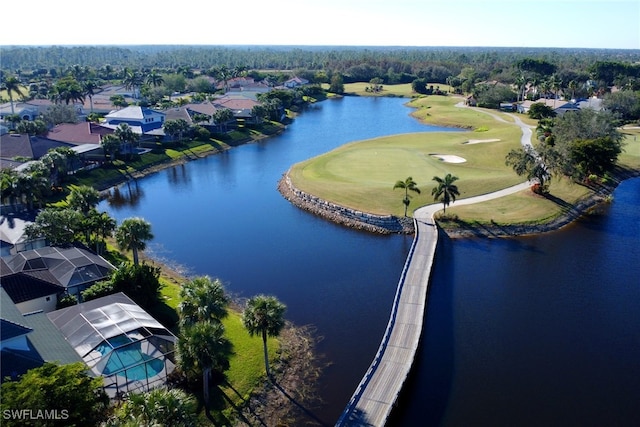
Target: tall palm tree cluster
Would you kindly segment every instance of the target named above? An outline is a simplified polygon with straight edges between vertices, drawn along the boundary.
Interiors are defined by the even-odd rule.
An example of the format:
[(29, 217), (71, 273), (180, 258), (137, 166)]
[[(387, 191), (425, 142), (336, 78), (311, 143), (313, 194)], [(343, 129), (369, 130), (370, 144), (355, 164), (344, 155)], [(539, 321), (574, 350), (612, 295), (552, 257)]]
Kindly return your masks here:
[(180, 368), (185, 375), (192, 380), (198, 377), (202, 377), (203, 394), (204, 400), (207, 404), (209, 400), (209, 383), (212, 371), (222, 373), (229, 368), (229, 358), (231, 351), (231, 344), (225, 336), (225, 330), (222, 319), (228, 315), (227, 310), (229, 301), (222, 283), (219, 279), (212, 279), (207, 276), (200, 276), (193, 279), (183, 285), (180, 293), (181, 301), (178, 308), (180, 333), (177, 345)]
[[(210, 381), (213, 373), (223, 374), (229, 367), (229, 358), (232, 352), (232, 345), (225, 336), (225, 329), (222, 321), (228, 314), (229, 298), (220, 279), (213, 279), (208, 276), (198, 276), (183, 284), (180, 294), (181, 301), (178, 308), (180, 333), (177, 346), (180, 370), (193, 382), (197, 377), (202, 377), (203, 396), (206, 403), (209, 399)], [(278, 336), (285, 325), (284, 314), (286, 306), (272, 296), (259, 295), (249, 299), (242, 314), (242, 322), (250, 335), (258, 335), (262, 337), (267, 378), (271, 379), (267, 343), (267, 338)]]

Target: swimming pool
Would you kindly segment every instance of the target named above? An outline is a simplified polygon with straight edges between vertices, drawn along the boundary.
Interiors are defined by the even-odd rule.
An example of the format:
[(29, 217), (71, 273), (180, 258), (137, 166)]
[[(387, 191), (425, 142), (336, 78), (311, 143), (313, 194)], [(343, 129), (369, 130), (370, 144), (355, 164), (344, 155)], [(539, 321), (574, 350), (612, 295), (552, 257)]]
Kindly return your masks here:
[(144, 380), (152, 377), (160, 373), (164, 367), (164, 362), (160, 359), (154, 358), (141, 350), (141, 341), (133, 341), (125, 335), (121, 335), (103, 342), (95, 349), (108, 359), (101, 373), (106, 376), (114, 374), (127, 378), (127, 380)]

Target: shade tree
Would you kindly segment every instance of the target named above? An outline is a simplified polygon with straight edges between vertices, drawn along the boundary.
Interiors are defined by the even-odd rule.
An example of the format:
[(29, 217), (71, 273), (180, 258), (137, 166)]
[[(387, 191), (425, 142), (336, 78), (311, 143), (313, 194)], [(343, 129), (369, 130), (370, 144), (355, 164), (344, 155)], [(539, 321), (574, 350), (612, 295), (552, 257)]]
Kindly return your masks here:
[(2, 425), (7, 427), (28, 425), (36, 427), (55, 426), (94, 426), (105, 420), (108, 412), (109, 404), (109, 398), (103, 389), (103, 378), (89, 375), (86, 365), (81, 362), (62, 365), (47, 362), (40, 367), (29, 370), (17, 380), (3, 382), (1, 388), (2, 399), (0, 404), (3, 414), (12, 411), (27, 410), (34, 414), (54, 413), (58, 416), (53, 419), (33, 417), (26, 425), (24, 417), (3, 417)]

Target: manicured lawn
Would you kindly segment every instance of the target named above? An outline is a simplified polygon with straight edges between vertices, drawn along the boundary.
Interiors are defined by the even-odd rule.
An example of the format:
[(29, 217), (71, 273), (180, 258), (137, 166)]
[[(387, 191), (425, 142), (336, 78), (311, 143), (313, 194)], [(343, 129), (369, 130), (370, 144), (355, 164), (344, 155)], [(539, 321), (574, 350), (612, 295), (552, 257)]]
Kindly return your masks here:
[[(427, 96), (412, 100), (408, 105), (415, 108), (413, 116), (431, 124), (468, 128), (468, 132), (404, 134), (351, 143), (327, 153), (292, 166), (290, 175), (294, 185), (303, 191), (338, 204), (369, 213), (404, 215), (403, 190), (393, 190), (394, 183), (411, 175), (421, 191), (419, 195), (411, 192), (409, 215), (418, 207), (434, 202), (430, 192), (434, 186), (433, 176), (441, 177), (449, 173), (459, 177), (457, 184), (461, 194), (459, 199), (494, 191), (525, 181), (504, 164), (505, 155), (512, 149), (518, 148), (521, 132), (511, 116), (497, 111), (456, 107), (462, 98), (450, 96)], [(538, 224), (557, 217), (567, 209), (565, 204), (574, 204), (592, 194), (590, 189), (566, 179), (554, 178), (551, 183), (549, 198), (540, 197), (528, 191), (480, 204), (457, 207), (453, 203), (447, 211), (465, 221), (488, 223), (493, 221), (499, 224), (520, 223)], [(640, 170), (640, 128), (625, 129), (625, 148), (619, 159), (619, 165), (627, 169)], [(447, 163), (432, 157), (433, 153), (459, 156), (467, 160), (463, 163)], [(469, 144), (463, 142), (475, 139), (500, 141)], [(534, 127), (536, 122), (523, 115), (517, 117)], [(499, 121), (487, 113), (502, 117), (507, 123)]]
[[(265, 380), (265, 370), (262, 338), (258, 336), (251, 337), (242, 324), (241, 313), (237, 311), (230, 311), (229, 316), (223, 320), (227, 335), (233, 344), (233, 355), (230, 360), (231, 367), (226, 372), (228, 382), (233, 388), (222, 386), (221, 390), (238, 405), (248, 398), (255, 387)], [(278, 339), (268, 338), (268, 349), (271, 364), (275, 359), (278, 348)]]
[[(458, 127), (468, 129), (480, 131), (496, 127), (500, 123), (487, 114), (481, 109), (471, 108), (461, 108), (456, 105), (464, 102), (464, 98), (457, 96), (427, 96), (414, 99), (407, 105), (417, 109), (411, 114), (415, 117), (427, 123), (442, 126)], [(498, 115), (502, 117), (509, 122), (512, 122), (508, 115), (494, 110), (484, 110), (490, 113)]]
[[(250, 336), (242, 324), (241, 309), (237, 308), (231, 308), (228, 315), (223, 321), (226, 337), (232, 342), (233, 353), (230, 359), (230, 368), (225, 373), (229, 386), (221, 386), (220, 390), (237, 405), (241, 405), (250, 395), (256, 386), (260, 384), (265, 378), (264, 356), (262, 338), (258, 336)], [(176, 311), (180, 300), (180, 285), (188, 279), (181, 281), (174, 276), (163, 275), (160, 280), (163, 285), (161, 293), (166, 304)], [(276, 338), (268, 338), (268, 346), (270, 361), (274, 361), (280, 344)], [(213, 390), (213, 394), (219, 393), (217, 390)], [(224, 401), (224, 399), (214, 399), (212, 400)]]
[(501, 198), (477, 204), (456, 207), (454, 202), (446, 211), (448, 216), (456, 216), (462, 221), (485, 223), (493, 222), (500, 225), (515, 224), (541, 224), (558, 217), (566, 211), (567, 207), (592, 194), (591, 190), (568, 179), (552, 179), (550, 187), (551, 198), (546, 198), (527, 190)]
[[(211, 390), (212, 411), (225, 412), (227, 417), (233, 413), (234, 409), (229, 404), (223, 394), (232, 401), (234, 406), (241, 406), (250, 396), (254, 390), (265, 378), (264, 356), (262, 338), (258, 336), (251, 337), (242, 324), (240, 308), (234, 307), (229, 309), (229, 314), (223, 321), (226, 337), (231, 341), (233, 353), (229, 360), (231, 366), (225, 373), (228, 385), (222, 385)], [(161, 314), (164, 319), (172, 318), (177, 321), (177, 309), (180, 302), (180, 293), (181, 285), (188, 280), (177, 273), (153, 262), (153, 264), (161, 267), (160, 281), (163, 286), (161, 290), (161, 295), (163, 302), (154, 308), (153, 316)], [(109, 245), (109, 260), (116, 265), (126, 260), (132, 263), (131, 254), (118, 251), (115, 246), (115, 242), (111, 239)], [(270, 362), (275, 361), (279, 351), (279, 342), (277, 338), (268, 338), (268, 346)], [(212, 425), (203, 413), (199, 418), (202, 424)], [(171, 329), (173, 333), (178, 333), (177, 324)], [(145, 258), (143, 253), (142, 258), (147, 262), (151, 262)], [(201, 399), (200, 393), (196, 396)]]
[[(421, 194), (413, 194), (409, 212), (422, 205), (433, 203), (431, 190), (435, 184), (432, 180), (434, 176), (443, 176), (449, 173), (459, 177), (458, 183), (462, 198), (494, 191), (524, 181), (504, 164), (504, 158), (510, 150), (519, 147), (520, 131), (517, 126), (496, 121), (489, 116), (482, 114), (483, 122), (476, 120), (477, 125), (484, 124), (485, 131), (479, 132), (468, 131), (437, 133), (419, 133), (398, 135), (351, 143), (312, 159), (293, 165), (290, 175), (295, 186), (306, 192), (341, 205), (372, 213), (404, 215), (403, 192), (393, 188), (395, 182), (411, 176), (421, 189)], [(456, 155), (467, 160), (463, 163), (446, 163), (431, 154)], [(473, 139), (496, 139), (500, 141), (473, 144), (464, 144)], [(468, 111), (453, 110), (467, 116)], [(448, 105), (453, 104), (449, 98)]]
[[(375, 93), (367, 91), (367, 88), (370, 87), (370, 83), (364, 82), (359, 82), (355, 83), (348, 83), (344, 84), (344, 95), (369, 96), (391, 96), (412, 98), (410, 97), (421, 96), (413, 91), (411, 83), (389, 85), (383, 84), (383, 89), (379, 92)], [(442, 91), (447, 92), (451, 88), (445, 84), (433, 83), (434, 90), (438, 86)], [(327, 91), (329, 87), (329, 84), (323, 84), (322, 87)]]

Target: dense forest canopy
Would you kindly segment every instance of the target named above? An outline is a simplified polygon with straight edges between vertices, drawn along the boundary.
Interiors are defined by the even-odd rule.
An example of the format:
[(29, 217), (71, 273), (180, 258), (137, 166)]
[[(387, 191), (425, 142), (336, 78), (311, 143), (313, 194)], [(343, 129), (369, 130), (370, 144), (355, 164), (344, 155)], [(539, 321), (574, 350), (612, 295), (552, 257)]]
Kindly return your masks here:
[(597, 61), (621, 62), (631, 64), (640, 63), (640, 50), (599, 49), (518, 48), (442, 47), (386, 47), (260, 46), (219, 46), (177, 45), (105, 46), (27, 46), (23, 47), (1, 46), (1, 70), (12, 73), (30, 70), (64, 68), (78, 64), (95, 68), (108, 65), (119, 68), (125, 67), (173, 69), (186, 66), (197, 69), (206, 69), (224, 64), (229, 67), (243, 66), (250, 69), (281, 70), (305, 69), (310, 70), (327, 70), (347, 74), (351, 68), (359, 66), (373, 67), (385, 72), (418, 74), (418, 70), (440, 67), (440, 74), (457, 75), (463, 66), (472, 66), (479, 72), (494, 73), (499, 70), (535, 60), (541, 63), (551, 63), (560, 70), (578, 68), (583, 70)]

